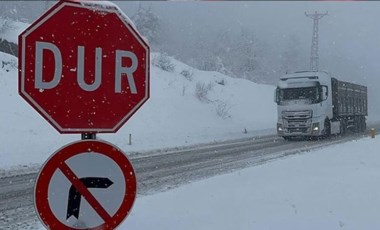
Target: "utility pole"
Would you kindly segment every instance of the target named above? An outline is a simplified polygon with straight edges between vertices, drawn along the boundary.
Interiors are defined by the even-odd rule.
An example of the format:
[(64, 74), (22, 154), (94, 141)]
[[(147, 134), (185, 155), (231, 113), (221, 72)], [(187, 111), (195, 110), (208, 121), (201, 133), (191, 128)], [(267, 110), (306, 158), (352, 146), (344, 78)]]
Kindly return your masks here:
[(321, 14), (323, 13), (317, 13), (317, 11), (316, 10), (314, 14), (309, 14), (305, 12), (305, 15), (308, 17), (312, 18), (314, 23), (313, 24), (312, 47), (311, 45), (310, 68), (313, 71), (318, 71), (319, 67), (318, 42), (318, 27), (319, 19), (320, 19), (325, 16), (328, 15), (328, 12)]

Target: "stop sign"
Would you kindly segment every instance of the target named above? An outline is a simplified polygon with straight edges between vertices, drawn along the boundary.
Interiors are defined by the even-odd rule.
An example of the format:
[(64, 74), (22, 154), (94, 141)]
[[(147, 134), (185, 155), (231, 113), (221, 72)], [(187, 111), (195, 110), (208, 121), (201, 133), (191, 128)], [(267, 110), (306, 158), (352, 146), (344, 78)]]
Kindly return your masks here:
[(110, 3), (98, 2), (60, 1), (49, 10), (23, 32), (19, 36), (19, 94), (31, 105), (51, 124), (61, 133), (93, 133), (97, 132), (110, 133), (115, 132), (138, 110), (149, 97), (149, 47), (118, 7)]

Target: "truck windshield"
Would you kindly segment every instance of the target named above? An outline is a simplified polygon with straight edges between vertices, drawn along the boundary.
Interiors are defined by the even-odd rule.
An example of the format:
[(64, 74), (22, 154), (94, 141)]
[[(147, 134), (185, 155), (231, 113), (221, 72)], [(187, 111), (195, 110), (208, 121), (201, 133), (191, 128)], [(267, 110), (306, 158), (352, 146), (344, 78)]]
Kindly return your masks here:
[(313, 103), (317, 103), (319, 101), (319, 97), (317, 87), (304, 87), (302, 88), (290, 88), (280, 89), (279, 92), (279, 103), (282, 103), (288, 101), (297, 100), (301, 100), (309, 104)]

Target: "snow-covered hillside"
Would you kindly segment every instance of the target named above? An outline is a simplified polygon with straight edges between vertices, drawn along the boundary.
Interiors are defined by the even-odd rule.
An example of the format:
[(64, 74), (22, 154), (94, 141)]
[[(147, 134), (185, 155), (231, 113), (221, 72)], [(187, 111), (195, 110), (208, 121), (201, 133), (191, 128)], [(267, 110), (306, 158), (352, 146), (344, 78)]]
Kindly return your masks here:
[[(266, 133), (273, 132), (276, 120), (276, 107), (273, 101), (274, 86), (260, 85), (241, 79), (234, 79), (216, 72), (206, 72), (198, 70), (169, 57), (173, 71), (165, 71), (155, 66), (168, 57), (158, 54), (152, 54), (151, 81), (151, 97), (133, 117), (115, 134), (103, 134), (97, 136), (119, 146), (128, 154), (134, 151), (141, 151), (202, 143), (257, 135), (259, 133)], [(0, 168), (5, 169), (22, 165), (41, 164), (55, 151), (62, 146), (76, 140), (80, 140), (80, 135), (61, 135), (52, 127), (30, 106), (18, 95), (17, 58), (1, 52), (0, 59), (0, 73), (0, 96), (1, 100), (0, 115)], [(132, 133), (132, 145), (128, 144), (128, 135)]]
[(18, 43), (18, 35), (28, 27), (30, 25), (27, 23), (25, 23), (11, 20), (0, 17), (0, 38), (16, 44)]

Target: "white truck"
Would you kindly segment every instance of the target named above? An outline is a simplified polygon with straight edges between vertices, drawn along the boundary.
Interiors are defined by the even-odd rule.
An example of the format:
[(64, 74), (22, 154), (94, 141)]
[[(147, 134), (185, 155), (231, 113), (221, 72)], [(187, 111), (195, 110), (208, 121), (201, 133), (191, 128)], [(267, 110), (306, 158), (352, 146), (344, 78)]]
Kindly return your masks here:
[(338, 80), (334, 78), (328, 73), (320, 71), (302, 71), (293, 73), (286, 74), (280, 78), (275, 93), (275, 101), (278, 106), (277, 134), (287, 140), (293, 138), (305, 137), (309, 138), (314, 137), (325, 137), (334, 134), (343, 134), (348, 130), (355, 132), (362, 132), (366, 130), (367, 102), (367, 87), (360, 85)]

